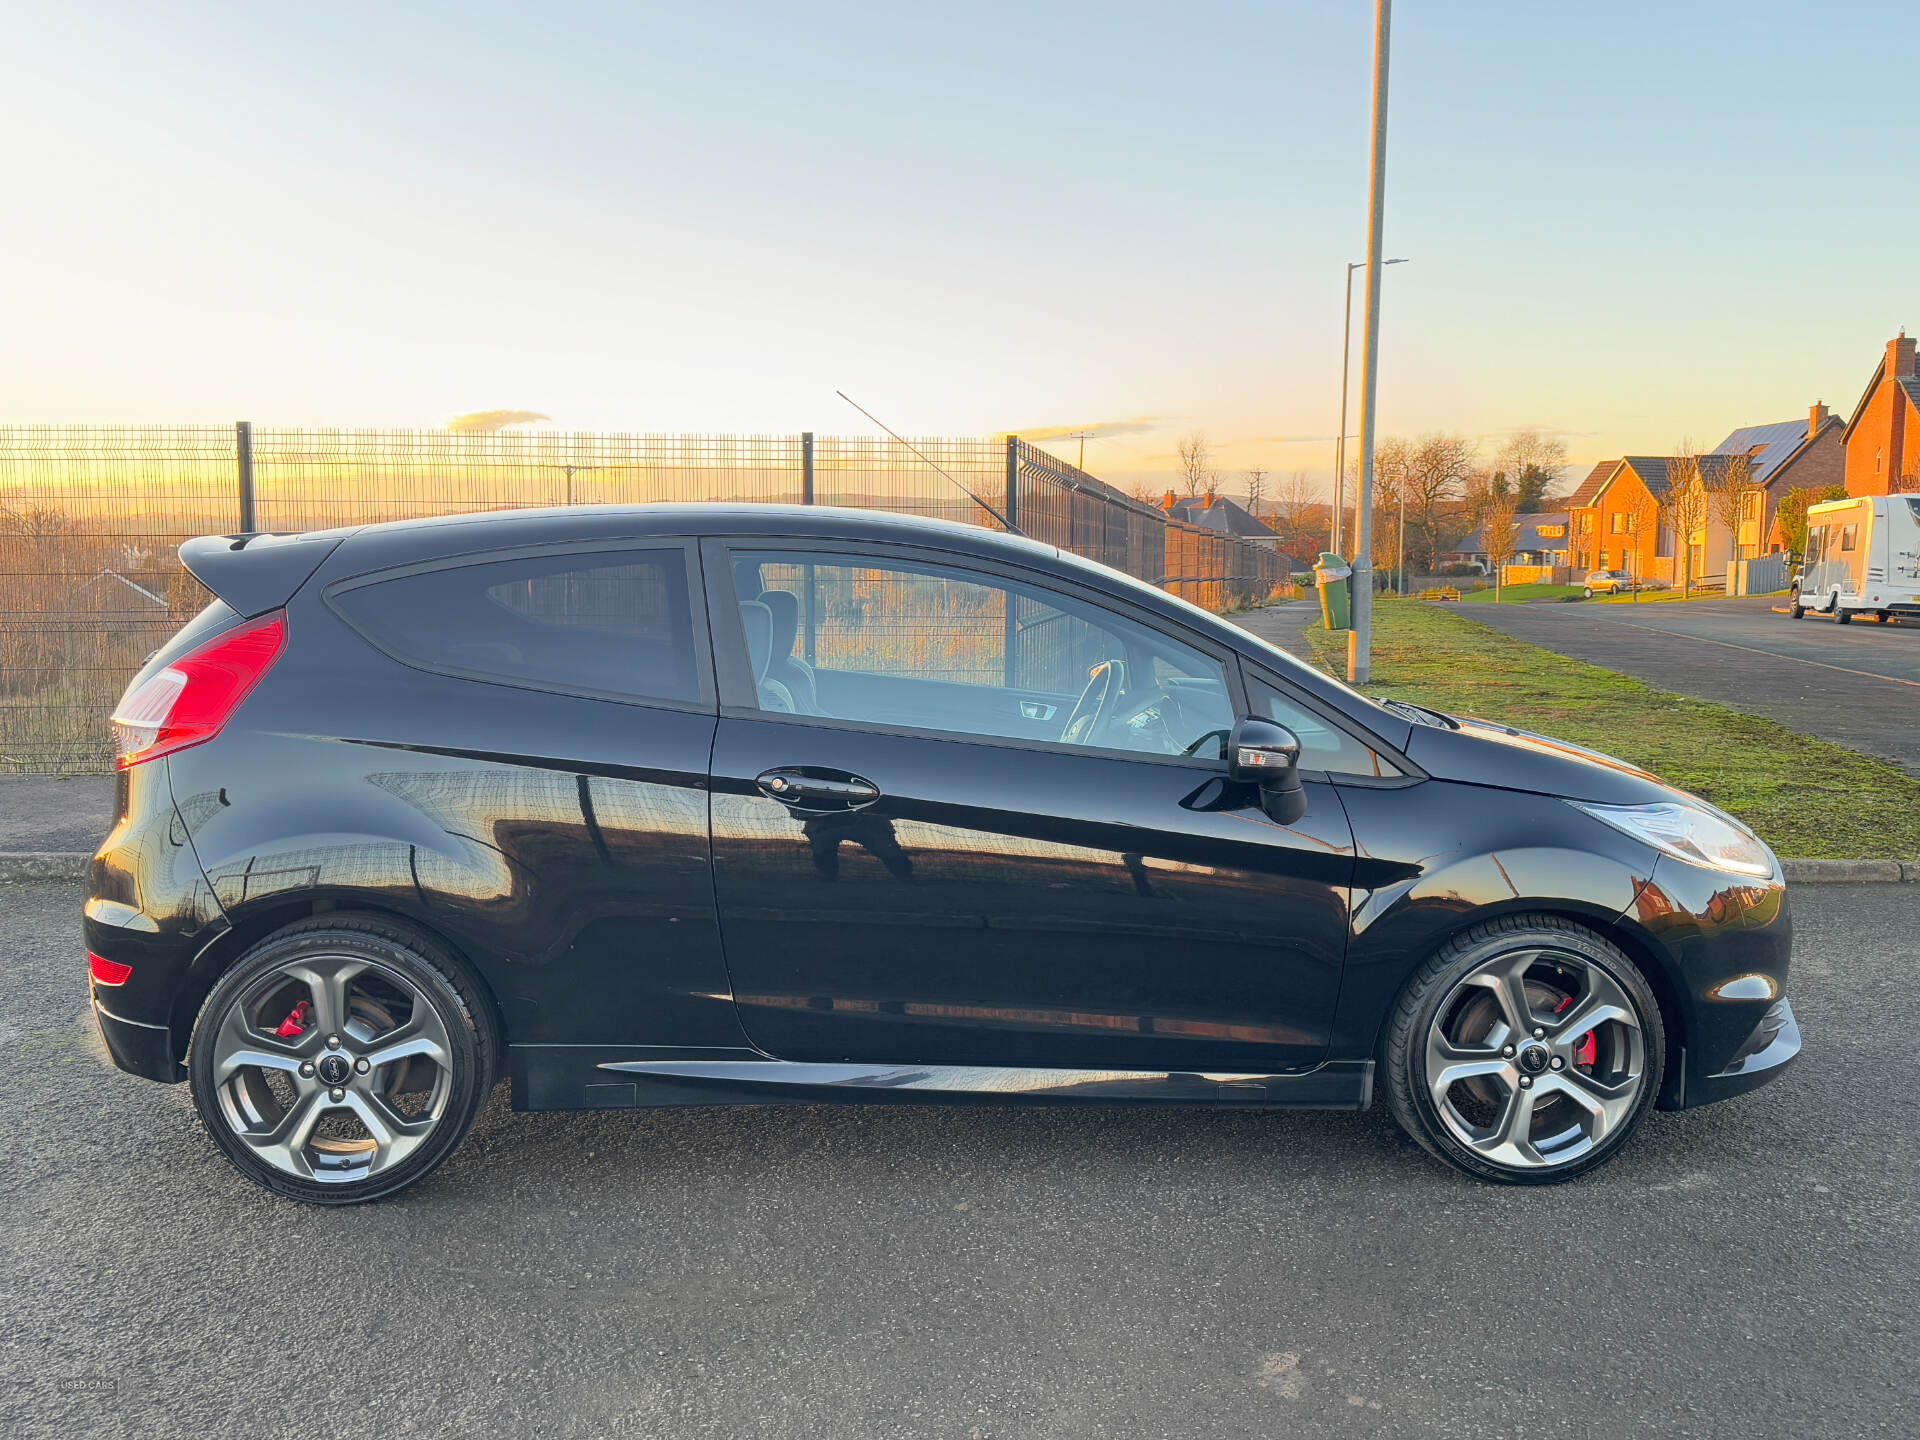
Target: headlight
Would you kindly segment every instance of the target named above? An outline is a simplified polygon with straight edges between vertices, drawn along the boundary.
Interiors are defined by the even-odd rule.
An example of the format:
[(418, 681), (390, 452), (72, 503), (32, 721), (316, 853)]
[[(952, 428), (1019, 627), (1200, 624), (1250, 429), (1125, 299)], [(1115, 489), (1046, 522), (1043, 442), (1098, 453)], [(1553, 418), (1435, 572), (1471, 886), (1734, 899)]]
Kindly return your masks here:
[(1679, 802), (1659, 802), (1634, 806), (1615, 806), (1570, 802), (1579, 809), (1679, 860), (1711, 869), (1767, 879), (1774, 875), (1776, 862), (1770, 849), (1744, 826), (1711, 809)]

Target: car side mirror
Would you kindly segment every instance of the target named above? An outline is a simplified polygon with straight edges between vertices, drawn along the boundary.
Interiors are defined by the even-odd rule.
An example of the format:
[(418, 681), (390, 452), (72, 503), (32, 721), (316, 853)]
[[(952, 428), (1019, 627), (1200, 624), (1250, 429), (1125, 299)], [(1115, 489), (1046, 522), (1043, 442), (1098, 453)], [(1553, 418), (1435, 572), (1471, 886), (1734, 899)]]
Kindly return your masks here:
[(1306, 812), (1306, 797), (1299, 775), (1300, 742), (1291, 731), (1275, 722), (1248, 716), (1237, 721), (1229, 740), (1228, 758), (1229, 776), (1235, 782), (1259, 786), (1262, 810), (1278, 824), (1292, 825)]

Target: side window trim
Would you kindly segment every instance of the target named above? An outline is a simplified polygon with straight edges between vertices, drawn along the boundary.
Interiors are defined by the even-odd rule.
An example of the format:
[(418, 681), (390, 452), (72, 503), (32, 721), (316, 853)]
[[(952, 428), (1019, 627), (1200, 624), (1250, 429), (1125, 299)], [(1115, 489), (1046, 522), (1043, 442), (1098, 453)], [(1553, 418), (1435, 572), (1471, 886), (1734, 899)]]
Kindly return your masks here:
[[(352, 574), (328, 583), (319, 596), (331, 615), (376, 651), (414, 670), (513, 689), (608, 701), (641, 708), (662, 709), (701, 714), (716, 714), (718, 707), (711, 629), (702, 601), (700, 548), (696, 541), (667, 535), (624, 539), (585, 539), (471, 551)], [(692, 646), (692, 672), (698, 695), (692, 700), (648, 696), (631, 692), (556, 685), (426, 660), (401, 653), (371, 633), (334, 603), (337, 596), (370, 585), (437, 572), (530, 559), (621, 554), (671, 552), (681, 555), (683, 572), (682, 599), (686, 605)]]
[(720, 713), (731, 717), (800, 724), (859, 733), (877, 733), (1061, 754), (1175, 765), (1212, 774), (1225, 772), (1226, 760), (1091, 748), (1086, 746), (843, 720), (832, 717), (762, 711), (758, 702), (732, 578), (734, 557), (755, 552), (809, 552), (954, 567), (1001, 581), (1065, 595), (1095, 609), (1110, 612), (1207, 657), (1221, 665), (1234, 715), (1244, 715), (1248, 702), (1238, 652), (1101, 591), (1046, 572), (946, 548), (848, 539), (741, 535), (705, 537), (700, 544)]
[[(1250, 680), (1256, 680), (1271, 687), (1292, 703), (1314, 715), (1331, 728), (1344, 734), (1355, 743), (1389, 761), (1401, 774), (1394, 776), (1372, 776), (1343, 771), (1329, 771), (1302, 766), (1302, 773), (1334, 783), (1347, 783), (1388, 788), (1403, 786), (1427, 778), (1425, 773), (1399, 750), (1326, 705), (1288, 683), (1285, 678), (1244, 656), (1240, 658)], [(1252, 706), (1251, 689), (1248, 685), (1246, 705)]]

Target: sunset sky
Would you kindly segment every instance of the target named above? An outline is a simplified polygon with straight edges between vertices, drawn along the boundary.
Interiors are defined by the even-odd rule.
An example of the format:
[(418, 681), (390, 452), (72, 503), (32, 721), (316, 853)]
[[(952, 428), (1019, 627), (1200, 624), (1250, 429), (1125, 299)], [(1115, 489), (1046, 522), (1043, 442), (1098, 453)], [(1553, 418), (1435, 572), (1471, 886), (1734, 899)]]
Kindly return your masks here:
[[(1372, 4), (1356, 0), (1233, 5), (1002, 5), (9, 5), (9, 83), (0, 91), (11, 191), (0, 239), (0, 423), (193, 420), (329, 425), (438, 425), (466, 410), (526, 406), (571, 429), (868, 432), (833, 391), (843, 389), (897, 430), (936, 435), (1108, 426), (1087, 448), (1087, 468), (1124, 483), (1166, 473), (1180, 432), (1203, 428), (1224, 467), (1329, 473), (1337, 418), (1343, 265), (1364, 250)], [(1802, 415), (1815, 399), (1850, 410), (1888, 337), (1920, 321), (1920, 6), (1897, 0), (1819, 7), (1765, 0), (1595, 4), (1401, 0), (1396, 17), (1387, 226), (1388, 271), (1380, 407), (1387, 432), (1455, 429), (1487, 441), (1521, 425), (1562, 432), (1576, 463)]]

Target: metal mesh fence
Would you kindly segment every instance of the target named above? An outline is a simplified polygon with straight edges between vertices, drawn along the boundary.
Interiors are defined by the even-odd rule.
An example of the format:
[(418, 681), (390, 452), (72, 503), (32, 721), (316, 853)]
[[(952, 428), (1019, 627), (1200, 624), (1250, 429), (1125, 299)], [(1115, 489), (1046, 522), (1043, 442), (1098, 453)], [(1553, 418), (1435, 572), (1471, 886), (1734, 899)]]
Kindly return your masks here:
[(1263, 596), (1287, 580), (1285, 556), (1225, 534), (1180, 524), (1040, 449), (1013, 438), (876, 438), (780, 434), (731, 436), (531, 433), (472, 435), (441, 431), (261, 429), (242, 437), (230, 427), (0, 427), (0, 772), (79, 773), (111, 768), (107, 716), (132, 672), (209, 598), (177, 562), (177, 546), (192, 535), (258, 530), (300, 531), (457, 512), (575, 504), (736, 501), (854, 505), (998, 528), (989, 505), (1031, 535), (1218, 609)]

